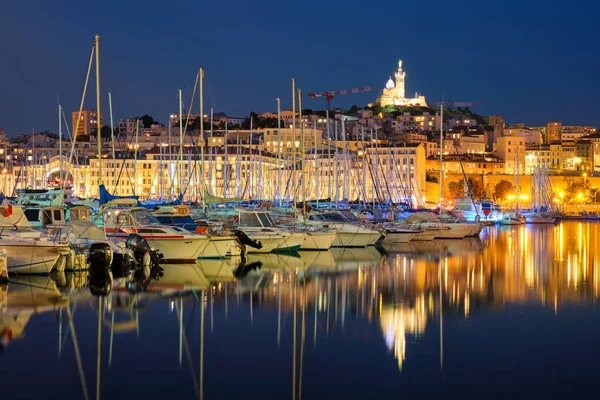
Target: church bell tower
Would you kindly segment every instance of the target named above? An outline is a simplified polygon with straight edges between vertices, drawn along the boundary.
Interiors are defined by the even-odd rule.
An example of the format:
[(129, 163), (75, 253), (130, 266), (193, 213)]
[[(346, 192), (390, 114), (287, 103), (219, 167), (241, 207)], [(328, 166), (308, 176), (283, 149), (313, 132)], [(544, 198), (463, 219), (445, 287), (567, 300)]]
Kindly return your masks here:
[(403, 99), (405, 98), (405, 72), (402, 71), (402, 60), (398, 60), (398, 70), (395, 74), (396, 83), (395, 88), (396, 86), (396, 98)]

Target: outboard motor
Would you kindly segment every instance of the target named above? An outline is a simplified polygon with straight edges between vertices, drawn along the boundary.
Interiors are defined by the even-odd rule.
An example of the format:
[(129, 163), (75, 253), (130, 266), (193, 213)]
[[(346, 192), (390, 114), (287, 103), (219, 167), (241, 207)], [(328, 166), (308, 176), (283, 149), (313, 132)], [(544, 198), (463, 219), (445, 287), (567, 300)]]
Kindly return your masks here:
[(234, 233), (242, 245), (247, 245), (253, 248), (260, 249), (263, 247), (262, 243), (253, 240), (244, 233), (243, 231), (236, 229)]
[(147, 240), (143, 237), (137, 234), (130, 234), (126, 241), (126, 247), (133, 251), (134, 257), (138, 264), (138, 268), (136, 272), (137, 273), (141, 271), (145, 279), (149, 279), (153, 268), (158, 267), (163, 258), (162, 254), (155, 250), (152, 250)]
[(109, 243), (93, 243), (90, 247), (88, 259), (89, 275), (89, 288), (91, 293), (96, 296), (102, 296), (106, 295), (110, 292), (112, 285), (112, 274), (110, 269), (113, 259), (113, 253)]

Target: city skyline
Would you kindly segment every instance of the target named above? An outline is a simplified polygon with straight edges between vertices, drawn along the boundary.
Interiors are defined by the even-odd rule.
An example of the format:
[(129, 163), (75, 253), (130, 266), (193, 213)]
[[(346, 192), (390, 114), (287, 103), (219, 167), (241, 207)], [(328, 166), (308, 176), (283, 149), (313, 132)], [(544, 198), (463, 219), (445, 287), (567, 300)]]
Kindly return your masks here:
[[(384, 87), (389, 75), (393, 73), (398, 59), (404, 60), (407, 77), (406, 94), (423, 93), (431, 104), (442, 99), (482, 103), (472, 111), (484, 115), (499, 114), (509, 123), (524, 123), (533, 127), (555, 120), (574, 125), (600, 125), (594, 94), (600, 89), (592, 67), (600, 59), (591, 29), (598, 13), (591, 10), (581, 16), (573, 5), (539, 9), (532, 4), (509, 2), (502, 8), (471, 2), (438, 3), (424, 11), (418, 4), (362, 3), (351, 1), (340, 5), (305, 2), (302, 9), (291, 9), (271, 1), (249, 4), (234, 1), (226, 10), (217, 4), (197, 5), (175, 4), (165, 7), (162, 2), (148, 1), (143, 8), (108, 1), (98, 10), (91, 4), (69, 1), (59, 8), (39, 1), (35, 6), (12, 3), (5, 6), (0, 21), (0, 35), (15, 38), (0, 45), (4, 60), (0, 65), (3, 90), (0, 99), (0, 126), (12, 137), (35, 130), (57, 131), (57, 93), (66, 112), (78, 109), (90, 50), (95, 33), (100, 34), (102, 111), (107, 117), (109, 88), (112, 92), (115, 123), (119, 118), (148, 114), (162, 122), (178, 107), (177, 90), (182, 87), (187, 108), (198, 67), (205, 66), (204, 108), (239, 116), (276, 110), (276, 97), (281, 98), (283, 110), (291, 108), (291, 78), (296, 78), (296, 87), (303, 90), (303, 108), (324, 109), (323, 99), (311, 100), (305, 94), (363, 86)], [(380, 92), (370, 92), (335, 98), (331, 106), (344, 108), (373, 102)], [(84, 107), (95, 108), (95, 87), (91, 79)], [(193, 112), (199, 108), (196, 100)]]

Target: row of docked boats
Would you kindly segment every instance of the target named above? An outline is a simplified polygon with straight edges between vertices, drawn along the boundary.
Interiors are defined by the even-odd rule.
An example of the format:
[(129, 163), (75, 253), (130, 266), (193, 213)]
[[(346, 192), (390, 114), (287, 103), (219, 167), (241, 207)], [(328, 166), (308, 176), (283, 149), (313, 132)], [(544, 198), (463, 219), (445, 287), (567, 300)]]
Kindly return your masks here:
[(454, 208), (454, 212), (463, 218), (468, 221), (478, 221), (489, 224), (513, 225), (532, 224), (554, 224), (559, 222), (563, 214), (546, 206), (534, 207), (528, 210), (522, 210), (518, 208), (510, 211), (503, 211), (500, 206), (490, 201), (475, 201), (469, 196), (456, 197)]
[[(89, 205), (65, 202), (61, 193), (39, 191), (25, 191), (11, 204), (4, 200), (0, 209), (0, 246), (7, 254), (8, 271), (16, 273), (44, 274), (56, 269), (86, 269), (90, 248), (93, 244), (103, 243), (117, 262), (137, 264), (141, 268), (147, 269), (152, 259), (150, 251), (156, 251), (162, 262), (192, 262), (198, 259), (216, 259), (244, 255), (250, 253), (294, 252), (300, 250), (326, 250), (333, 247), (367, 247), (382, 241), (389, 243), (402, 243), (440, 238), (461, 238), (478, 235), (482, 228), (482, 223), (469, 223), (450, 213), (443, 215), (422, 212), (409, 214), (399, 220), (391, 221), (362, 221), (351, 209), (311, 209), (303, 212), (288, 209), (244, 207), (231, 208), (224, 212), (203, 212), (203, 218), (192, 218), (190, 206), (182, 205), (163, 206), (153, 210), (142, 206), (134, 198), (112, 198), (95, 211)], [(140, 239), (131, 240), (132, 236), (143, 238), (143, 247), (148, 256), (137, 256)]]

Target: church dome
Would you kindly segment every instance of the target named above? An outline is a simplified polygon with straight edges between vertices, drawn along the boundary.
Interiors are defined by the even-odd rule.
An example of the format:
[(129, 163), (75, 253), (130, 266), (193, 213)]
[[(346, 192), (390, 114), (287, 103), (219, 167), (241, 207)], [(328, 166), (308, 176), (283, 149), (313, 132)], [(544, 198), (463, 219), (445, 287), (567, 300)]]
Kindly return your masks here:
[(393, 89), (395, 86), (395, 84), (391, 77), (390, 77), (386, 84), (386, 89)]

